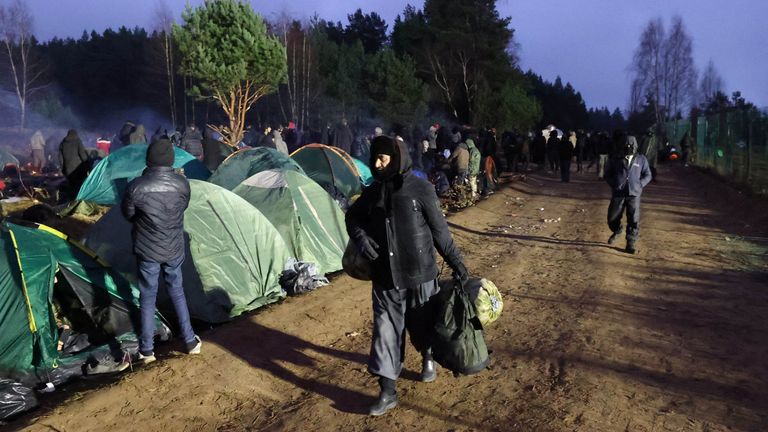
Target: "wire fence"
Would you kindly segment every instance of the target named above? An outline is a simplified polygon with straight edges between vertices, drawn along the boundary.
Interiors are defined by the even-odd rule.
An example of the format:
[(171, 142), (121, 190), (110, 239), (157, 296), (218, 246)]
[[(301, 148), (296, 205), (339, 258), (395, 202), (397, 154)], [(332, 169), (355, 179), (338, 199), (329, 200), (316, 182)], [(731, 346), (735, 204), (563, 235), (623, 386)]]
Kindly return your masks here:
[(679, 146), (682, 138), (686, 132), (690, 132), (696, 141), (691, 153), (690, 164), (708, 169), (717, 174), (762, 195), (768, 195), (768, 117), (754, 110), (727, 112), (688, 119), (666, 122), (665, 127), (666, 136), (670, 144)]

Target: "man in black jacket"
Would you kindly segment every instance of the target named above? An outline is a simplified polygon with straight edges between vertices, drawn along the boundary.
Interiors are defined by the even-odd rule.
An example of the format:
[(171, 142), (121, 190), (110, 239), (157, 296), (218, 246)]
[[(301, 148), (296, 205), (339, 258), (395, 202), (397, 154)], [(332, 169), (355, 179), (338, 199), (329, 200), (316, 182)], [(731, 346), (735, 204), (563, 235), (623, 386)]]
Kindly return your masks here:
[(190, 201), (190, 187), (187, 179), (173, 170), (174, 152), (171, 142), (165, 137), (149, 145), (146, 159), (147, 167), (141, 176), (129, 183), (122, 203), (123, 214), (133, 225), (132, 235), (139, 274), (141, 325), (139, 345), (139, 359), (146, 364), (155, 360), (153, 348), (154, 340), (156, 299), (158, 290), (158, 277), (163, 271), (167, 289), (178, 319), (182, 339), (189, 354), (199, 354), (202, 340), (194, 334), (184, 293), (181, 267), (185, 257), (185, 246), (183, 226), (184, 212)]
[(622, 217), (625, 210), (627, 215), (626, 252), (633, 254), (636, 252), (635, 246), (639, 233), (640, 209), (640, 200), (643, 188), (651, 181), (652, 176), (647, 159), (642, 155), (637, 153), (637, 142), (635, 136), (627, 136), (625, 142), (623, 154), (614, 155), (609, 161), (606, 167), (605, 178), (612, 190), (612, 196), (608, 210), (608, 225), (613, 233), (608, 240), (609, 245), (615, 243), (622, 232)]
[(346, 224), (350, 237), (355, 241), (361, 252), (371, 263), (371, 270), (374, 323), (371, 351), (368, 364), (369, 372), (379, 377), (381, 391), (378, 399), (370, 410), (370, 415), (381, 415), (397, 405), (396, 380), (400, 374), (404, 357), (404, 341), (407, 328), (413, 346), (423, 355), (421, 380), (428, 383), (436, 378), (436, 371), (429, 344), (429, 336), (432, 325), (432, 315), (428, 301), (438, 290), (437, 278), (439, 273), (435, 257), (435, 248), (453, 270), (456, 277), (466, 281), (468, 275), (462, 257), (451, 236), (432, 184), (410, 173), (411, 163), (404, 145), (387, 136), (379, 136), (372, 140), (370, 165), (374, 168), (374, 183), (366, 189), (346, 214)]

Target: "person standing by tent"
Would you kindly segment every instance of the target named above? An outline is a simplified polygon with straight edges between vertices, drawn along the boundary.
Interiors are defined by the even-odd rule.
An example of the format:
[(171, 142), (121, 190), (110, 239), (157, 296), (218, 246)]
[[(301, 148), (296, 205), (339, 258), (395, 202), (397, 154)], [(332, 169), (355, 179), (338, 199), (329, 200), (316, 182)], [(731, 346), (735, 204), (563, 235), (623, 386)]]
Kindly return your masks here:
[(605, 178), (612, 190), (612, 197), (608, 209), (608, 225), (613, 233), (608, 240), (608, 244), (615, 244), (623, 230), (621, 222), (625, 209), (627, 214), (626, 252), (632, 254), (636, 252), (635, 246), (639, 233), (640, 211), (640, 200), (643, 188), (650, 182), (652, 177), (647, 160), (644, 155), (637, 153), (637, 142), (635, 136), (626, 136), (623, 152), (612, 156), (606, 167)]
[(347, 118), (342, 118), (340, 124), (338, 124), (333, 132), (333, 146), (340, 148), (349, 154), (351, 151), (351, 147), (354, 139), (354, 135), (352, 131), (347, 122)]
[(372, 143), (370, 164), (373, 168), (374, 183), (366, 189), (346, 213), (346, 226), (350, 237), (371, 264), (373, 315), (373, 334), (367, 371), (378, 377), (380, 388), (379, 398), (370, 408), (369, 414), (376, 416), (382, 415), (397, 405), (396, 381), (400, 375), (404, 354), (406, 329), (415, 348), (421, 352), (423, 359), (420, 379), (424, 382), (434, 381), (437, 374), (429, 343), (429, 336), (433, 320), (428, 301), (439, 290), (437, 281), (438, 271), (434, 252), (435, 248), (453, 270), (455, 277), (465, 281), (469, 277), (460, 252), (452, 239), (432, 184), (411, 173), (411, 163), (406, 147), (387, 136), (375, 137)]
[(135, 128), (129, 135), (128, 140), (129, 144), (147, 144), (147, 140), (145, 130), (143, 124), (138, 124)]
[(30, 144), (32, 163), (32, 167), (33, 171), (37, 173), (41, 173), (46, 164), (45, 157), (45, 140), (41, 130), (35, 131), (30, 140)]
[(133, 224), (132, 236), (138, 267), (138, 280), (140, 295), (141, 330), (139, 341), (139, 360), (148, 363), (155, 361), (154, 344), (156, 299), (158, 291), (158, 277), (163, 271), (166, 286), (177, 316), (182, 339), (188, 354), (200, 354), (202, 340), (193, 332), (183, 287), (182, 268), (185, 257), (185, 245), (183, 225), (184, 213), (190, 201), (190, 186), (186, 178), (173, 170), (174, 150), (170, 140), (164, 137), (149, 145), (146, 158), (147, 167), (141, 175), (128, 184), (121, 208), (125, 218)]
[(195, 125), (191, 125), (186, 128), (181, 140), (180, 148), (186, 151), (200, 161), (203, 161), (204, 157), (204, 150), (202, 142), (203, 137)]
[(210, 128), (206, 128), (203, 135), (203, 142), (202, 140), (204, 158), (203, 162), (211, 173), (216, 170), (226, 158), (228, 156), (234, 152), (234, 148), (220, 141), (217, 137), (221, 136)]
[(290, 155), (289, 154), (288, 146), (282, 137), (282, 126), (278, 126), (272, 133), (273, 137), (272, 137), (275, 149), (280, 152), (286, 155)]
[(82, 143), (75, 129), (70, 129), (61, 143), (59, 147), (59, 163), (62, 168), (62, 173), (67, 179), (72, 197), (76, 196), (87, 175), (88, 169), (89, 156)]

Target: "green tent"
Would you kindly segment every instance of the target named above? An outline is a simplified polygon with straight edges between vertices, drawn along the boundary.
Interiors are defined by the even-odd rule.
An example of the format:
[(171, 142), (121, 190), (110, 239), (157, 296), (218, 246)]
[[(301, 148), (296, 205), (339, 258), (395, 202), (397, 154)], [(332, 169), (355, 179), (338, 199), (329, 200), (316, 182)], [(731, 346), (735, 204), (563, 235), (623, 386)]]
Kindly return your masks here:
[(359, 171), (351, 156), (341, 149), (321, 144), (308, 144), (295, 151), (291, 156), (302, 168), (307, 175), (335, 197), (340, 193), (349, 200), (361, 193), (362, 188)]
[[(0, 331), (0, 377), (8, 377), (30, 383), (57, 381), (54, 377), (62, 378), (57, 368), (75, 361), (84, 362), (88, 352), (78, 353), (76, 359), (64, 357), (57, 348), (59, 338), (57, 321), (68, 324), (74, 332), (87, 334), (92, 346), (128, 339), (136, 340), (134, 329), (138, 328), (138, 291), (129, 282), (107, 267), (94, 253), (71, 241), (64, 234), (42, 225), (23, 226), (3, 221), (0, 237)], [(158, 333), (168, 336), (167, 329), (158, 318)]]
[(372, 173), (369, 167), (363, 162), (356, 158), (352, 158), (358, 170), (359, 174), (359, 178), (363, 186), (367, 187), (373, 182), (373, 178)]
[(14, 165), (18, 167), (20, 164), (18, 158), (5, 149), (0, 147), (0, 170), (7, 165), (10, 164)]
[[(275, 302), (285, 295), (279, 284), (279, 277), (290, 255), (289, 250), (280, 235), (263, 214), (243, 199), (233, 193), (213, 184), (202, 181), (190, 180), (192, 194), (189, 207), (185, 212), (184, 227), (187, 244), (187, 256), (182, 268), (185, 292), (191, 315), (195, 318), (210, 323), (224, 322), (247, 311)], [(136, 261), (132, 252), (131, 225), (122, 215), (119, 207), (114, 207), (87, 231), (85, 243), (132, 281), (136, 279)], [(158, 302), (161, 308), (170, 305), (166, 298), (159, 297)]]
[(262, 212), (282, 236), (293, 256), (302, 261), (316, 263), (319, 273), (329, 273), (342, 269), (341, 260), (348, 238), (344, 223), (344, 214), (325, 190), (305, 175), (295, 171), (266, 170), (251, 176), (234, 189), (234, 193), (240, 196)]
[(211, 176), (208, 181), (224, 188), (228, 190), (232, 190), (245, 180), (253, 175), (263, 171), (276, 169), (283, 170), (292, 170), (303, 173), (302, 169), (294, 160), (277, 150), (265, 147), (259, 147), (255, 148), (248, 148), (242, 149), (234, 153), (225, 159), (219, 167)]
[[(81, 187), (76, 199), (93, 202), (104, 205), (114, 205), (118, 204), (128, 183), (135, 178), (140, 176), (146, 167), (146, 154), (148, 146), (144, 144), (133, 144), (124, 147), (114, 152), (99, 162), (91, 172)], [(186, 178), (204, 180), (209, 177), (210, 173), (204, 165), (193, 156), (180, 148), (174, 146), (175, 159), (173, 168), (182, 169)]]

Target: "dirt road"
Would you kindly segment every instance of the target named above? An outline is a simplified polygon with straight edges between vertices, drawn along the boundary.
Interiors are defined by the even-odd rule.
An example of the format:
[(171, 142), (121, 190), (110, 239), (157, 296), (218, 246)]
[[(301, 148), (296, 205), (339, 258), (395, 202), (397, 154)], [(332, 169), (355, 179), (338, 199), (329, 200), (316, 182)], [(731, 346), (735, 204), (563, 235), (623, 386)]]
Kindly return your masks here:
[(480, 204), (448, 218), (454, 235), (465, 254), (471, 271), (494, 280), (504, 293), (505, 312), (485, 334), (493, 351), (493, 367), (476, 376), (455, 378), (441, 369), (437, 382), (426, 384), (415, 381), (420, 358), (410, 349), (399, 388), (401, 406), (381, 419), (364, 415), (377, 392), (376, 382), (364, 371), (371, 333), (370, 287), (343, 275), (317, 292), (294, 298), (204, 333), (203, 355), (192, 358), (167, 354), (160, 361), (95, 389), (78, 384), (66, 388), (57, 399), (46, 400), (44, 408), (10, 425), (12, 429), (71, 431), (239, 431), (244, 430), (595, 431), (768, 431), (768, 268), (766, 264), (768, 208), (763, 201), (749, 199), (701, 173), (677, 167), (661, 167), (660, 181), (649, 186), (644, 196), (639, 254), (629, 255), (604, 243), (609, 234), (605, 223), (608, 189), (593, 173), (576, 175), (568, 185), (544, 173), (530, 175), (525, 182), (514, 182)]

